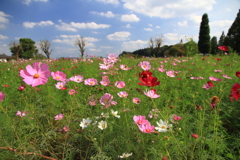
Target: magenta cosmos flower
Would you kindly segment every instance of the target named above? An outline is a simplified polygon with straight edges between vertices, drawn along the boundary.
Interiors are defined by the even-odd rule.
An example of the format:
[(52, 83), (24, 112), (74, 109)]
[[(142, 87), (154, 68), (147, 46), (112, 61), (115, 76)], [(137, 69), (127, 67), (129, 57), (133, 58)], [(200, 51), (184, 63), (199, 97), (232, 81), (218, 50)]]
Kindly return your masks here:
[(57, 72), (51, 72), (52, 78), (58, 81), (65, 81), (66, 79), (66, 74), (64, 74), (64, 73), (60, 71), (55, 71)]
[(5, 97), (5, 93), (4, 95), (1, 91), (0, 93), (0, 103)]
[(138, 98), (136, 97), (135, 98), (134, 97), (132, 101), (134, 102), (132, 103), (138, 104), (142, 101)]
[(116, 81), (115, 84), (116, 87), (119, 88), (124, 88), (125, 86), (125, 85), (124, 81)]
[(138, 125), (138, 126), (141, 131), (141, 132), (145, 133), (149, 133), (154, 132), (155, 126), (151, 125), (148, 121), (148, 123), (142, 125)]
[(100, 103), (106, 107), (107, 108), (111, 105), (115, 105), (118, 103), (114, 101), (112, 101), (113, 97), (111, 94), (107, 93), (105, 93), (104, 96), (101, 97), (100, 102)]
[(161, 96), (157, 94), (156, 93), (154, 90), (149, 90), (151, 91), (145, 91), (144, 94), (149, 97), (152, 98), (157, 98)]
[(23, 79), (24, 82), (29, 85), (33, 85), (31, 86), (33, 87), (40, 85), (44, 85), (47, 82), (50, 75), (50, 71), (48, 65), (43, 63), (43, 64), (39, 62), (34, 62), (32, 66), (31, 65), (27, 65), (26, 68), (26, 70), (21, 70), (20, 72), (20, 76), (25, 79)]
[(90, 85), (91, 86), (98, 85), (98, 81), (96, 79), (92, 78), (87, 78), (89, 79), (85, 79), (84, 82), (85, 85)]
[(133, 119), (135, 123), (135, 124), (139, 125), (143, 125), (144, 124), (149, 123), (149, 121), (145, 119), (147, 118), (145, 116), (137, 115), (139, 116), (134, 116)]

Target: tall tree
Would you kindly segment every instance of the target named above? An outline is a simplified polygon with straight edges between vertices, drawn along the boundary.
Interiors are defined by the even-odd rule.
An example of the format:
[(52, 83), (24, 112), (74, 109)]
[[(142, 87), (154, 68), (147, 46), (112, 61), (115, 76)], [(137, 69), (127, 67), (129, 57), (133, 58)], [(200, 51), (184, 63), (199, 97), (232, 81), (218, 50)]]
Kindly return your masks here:
[(84, 37), (79, 37), (81, 38), (77, 38), (75, 42), (75, 46), (76, 44), (79, 48), (79, 50), (81, 54), (81, 58), (83, 58), (85, 50), (86, 41)]
[(163, 37), (161, 36), (157, 36), (159, 37), (155, 37), (154, 41), (153, 38), (150, 38), (149, 43), (151, 51), (151, 55), (153, 55), (157, 57), (158, 57), (158, 53), (160, 50), (160, 48), (163, 43)]
[(44, 52), (48, 59), (50, 59), (50, 57), (52, 50), (50, 50), (51, 44), (48, 40), (41, 40), (39, 43), (39, 45), (42, 51)]
[(217, 41), (217, 37), (215, 36), (214, 35), (211, 39), (211, 54), (213, 55), (217, 54), (218, 48), (217, 49), (218, 46)]
[(19, 54), (21, 53), (22, 47), (20, 43), (16, 41), (14, 41), (10, 43), (10, 51), (12, 52), (12, 56), (16, 56), (16, 60), (20, 59), (19, 58)]
[(221, 36), (220, 37), (219, 41), (218, 42), (218, 46), (223, 46), (224, 45), (224, 41), (225, 37), (224, 31), (223, 31)]
[(224, 45), (229, 46), (234, 50), (238, 52), (239, 54), (240, 52), (240, 44), (239, 46), (240, 42), (240, 8), (239, 11), (235, 20), (228, 31), (228, 32), (226, 36), (224, 41)]
[(199, 51), (205, 55), (205, 54), (210, 52), (211, 47), (210, 38), (210, 32), (209, 21), (208, 16), (205, 12), (205, 14), (203, 14), (202, 19), (200, 26), (199, 36), (198, 47)]

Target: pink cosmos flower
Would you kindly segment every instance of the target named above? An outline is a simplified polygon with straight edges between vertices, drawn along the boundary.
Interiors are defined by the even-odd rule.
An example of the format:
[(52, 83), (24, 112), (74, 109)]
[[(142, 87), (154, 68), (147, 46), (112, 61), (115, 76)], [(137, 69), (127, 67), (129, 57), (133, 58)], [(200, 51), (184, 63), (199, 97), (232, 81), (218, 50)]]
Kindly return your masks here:
[(25, 116), (30, 112), (25, 111), (21, 112), (22, 111), (17, 111), (16, 116), (20, 116), (21, 117)]
[(119, 57), (115, 54), (117, 53), (113, 53), (108, 55), (108, 59), (113, 63), (117, 62), (118, 61), (117, 57)]
[(0, 93), (0, 103), (5, 97), (5, 93), (4, 95), (1, 91)]
[(70, 130), (70, 128), (68, 126), (64, 126), (63, 128), (64, 132), (69, 132)]
[(66, 74), (64, 74), (64, 73), (60, 71), (55, 71), (57, 72), (51, 72), (52, 78), (58, 81), (65, 81), (66, 79)]
[(165, 69), (161, 68), (159, 68), (157, 69), (161, 72), (165, 72)]
[(61, 113), (55, 116), (55, 120), (60, 120), (64, 118), (64, 114)]
[(43, 64), (39, 62), (34, 62), (32, 66), (31, 65), (27, 65), (26, 68), (26, 70), (21, 70), (20, 72), (20, 76), (25, 79), (23, 79), (24, 82), (29, 85), (32, 85), (32, 87), (39, 86), (37, 85), (42, 85), (46, 84), (51, 73), (50, 72), (48, 65), (43, 63)]
[(63, 82), (59, 82), (56, 84), (55, 85), (57, 89), (63, 89), (65, 87), (66, 83), (64, 80)]
[(152, 125), (152, 127), (150, 123), (145, 123), (147, 124), (139, 125), (138, 124), (139, 129), (144, 133), (149, 133), (154, 132), (155, 126)]
[(208, 81), (206, 85), (205, 83), (202, 88), (204, 88), (208, 90), (209, 89), (215, 86), (214, 85), (211, 81)]
[(145, 95), (151, 98), (157, 98), (161, 96), (157, 94), (156, 93), (154, 90), (151, 90), (147, 91), (147, 89), (144, 93)]
[(123, 70), (130, 70), (132, 68), (129, 68), (125, 65), (120, 65), (120, 68)]
[(68, 94), (69, 92), (69, 95), (73, 95), (77, 93), (74, 89), (70, 89), (72, 90), (69, 90)]
[(122, 91), (118, 93), (118, 96), (124, 98), (126, 98), (128, 95), (128, 93), (124, 91)]
[(111, 94), (107, 93), (105, 93), (104, 96), (103, 95), (100, 99), (100, 103), (105, 106), (105, 108), (111, 107), (110, 106), (111, 104), (114, 105), (117, 103), (115, 101), (111, 101), (113, 100), (113, 96)]
[(124, 88), (125, 86), (125, 85), (124, 81), (116, 81), (115, 84), (116, 87), (119, 88)]
[(94, 106), (97, 104), (97, 101), (92, 99), (92, 100), (89, 101), (89, 105)]
[(108, 79), (102, 79), (104, 80), (100, 81), (100, 84), (104, 86), (106, 86), (110, 84), (110, 80)]
[(221, 81), (223, 80), (215, 77), (209, 77), (210, 80), (215, 81)]
[(134, 102), (132, 103), (138, 104), (142, 101), (138, 98), (136, 97), (135, 98), (134, 97), (132, 101)]
[(171, 77), (175, 77), (174, 71), (168, 71), (166, 72), (167, 76)]
[(222, 72), (222, 70), (213, 70), (216, 72)]
[(182, 118), (174, 114), (170, 116), (170, 121), (175, 124), (179, 122), (175, 122), (177, 121), (180, 121)]
[(228, 79), (232, 79), (233, 78), (226, 76), (228, 75), (223, 75), (223, 77)]
[(151, 66), (149, 61), (142, 61), (144, 62), (140, 62), (139, 65), (142, 69), (146, 71), (151, 69)]
[(137, 115), (139, 116), (134, 116), (133, 119), (135, 123), (135, 124), (139, 125), (143, 125), (144, 124), (149, 123), (149, 121), (145, 119), (147, 118), (145, 116)]
[(103, 58), (103, 63), (105, 64), (100, 64), (99, 62), (100, 68), (100, 69), (109, 70), (109, 67), (110, 69), (113, 65), (112, 61), (109, 59)]
[(85, 85), (90, 85), (91, 86), (98, 85), (98, 81), (96, 79), (92, 78), (87, 78), (89, 79), (85, 79), (84, 82)]
[(75, 75), (77, 76), (74, 76), (68, 79), (71, 81), (77, 82), (78, 83), (82, 82), (84, 78), (82, 77), (84, 76), (79, 75)]

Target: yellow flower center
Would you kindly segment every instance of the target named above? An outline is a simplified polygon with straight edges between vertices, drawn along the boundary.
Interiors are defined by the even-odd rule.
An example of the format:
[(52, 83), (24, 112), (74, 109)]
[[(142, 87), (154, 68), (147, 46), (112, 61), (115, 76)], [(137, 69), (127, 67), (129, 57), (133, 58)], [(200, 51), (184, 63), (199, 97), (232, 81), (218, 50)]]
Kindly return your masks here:
[(103, 123), (102, 128), (105, 128), (105, 125)]
[(58, 77), (57, 75), (56, 79), (60, 79), (59, 75)]
[(167, 127), (166, 126), (162, 126), (162, 129), (166, 129)]
[(37, 72), (34, 76), (34, 78), (39, 78), (40, 76)]

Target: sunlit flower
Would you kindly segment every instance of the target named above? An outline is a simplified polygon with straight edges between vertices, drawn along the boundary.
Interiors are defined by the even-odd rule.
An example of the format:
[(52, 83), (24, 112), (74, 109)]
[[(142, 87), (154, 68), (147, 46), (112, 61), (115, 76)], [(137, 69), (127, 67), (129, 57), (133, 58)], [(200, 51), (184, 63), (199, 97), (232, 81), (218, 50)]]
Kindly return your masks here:
[(63, 89), (65, 87), (66, 83), (64, 80), (63, 82), (59, 82), (56, 84), (55, 85), (57, 89)]
[(113, 53), (108, 55), (108, 60), (109, 58), (110, 62), (114, 63), (118, 61), (117, 57), (119, 57), (115, 54), (117, 53)]
[(71, 91), (70, 89), (68, 93), (71, 95), (73, 95), (77, 93), (74, 89), (71, 89)]
[(110, 84), (110, 80), (108, 79), (102, 79), (104, 80), (100, 81), (100, 84), (104, 86), (106, 86)]
[(102, 130), (107, 128), (107, 122), (102, 120), (101, 122), (98, 122), (98, 128), (100, 128)]
[(89, 79), (85, 79), (84, 82), (85, 85), (90, 85), (91, 86), (98, 85), (98, 81), (96, 79), (92, 78), (87, 78)]
[(115, 84), (116, 87), (119, 88), (124, 88), (125, 86), (125, 82), (123, 81), (116, 81)]
[(111, 114), (116, 117), (119, 118), (120, 118), (120, 115), (116, 115), (118, 114), (118, 111), (115, 111), (111, 109)]
[(51, 73), (50, 72), (48, 65), (40, 62), (34, 62), (32, 66), (31, 65), (27, 65), (26, 68), (26, 70), (21, 70), (20, 73), (21, 78), (22, 76), (24, 82), (29, 85), (32, 85), (32, 87), (39, 86), (37, 85), (42, 85), (46, 84)]
[(223, 75), (223, 77), (229, 79), (233, 79), (227, 75)]
[(55, 120), (60, 120), (64, 118), (64, 114), (61, 113), (55, 116)]
[(141, 132), (145, 133), (149, 133), (154, 132), (155, 126), (151, 125), (149, 121), (147, 121), (149, 122), (144, 124), (138, 125), (138, 126), (141, 131)]
[(66, 79), (66, 74), (64, 74), (64, 73), (60, 71), (55, 71), (57, 72), (51, 72), (52, 78), (58, 81), (65, 81)]
[(92, 100), (89, 101), (89, 105), (94, 106), (97, 104), (97, 101), (92, 99)]
[(213, 70), (216, 72), (222, 72), (222, 70)]
[(144, 62), (140, 62), (139, 65), (144, 71), (150, 70), (151, 68), (150, 62), (148, 61), (142, 61)]
[(165, 72), (165, 69), (163, 68), (159, 68), (157, 69), (161, 72)]
[(89, 124), (93, 121), (89, 118), (87, 118), (85, 119), (84, 117), (80, 124), (80, 128), (81, 126), (83, 130), (85, 128), (89, 125), (91, 125)]
[(140, 125), (144, 124), (149, 123), (148, 120), (146, 120), (145, 116), (137, 115), (139, 116), (134, 116), (133, 119), (136, 124)]
[(106, 107), (107, 109), (111, 104), (114, 105), (116, 104), (116, 102), (112, 101), (113, 97), (111, 94), (107, 93), (105, 93), (104, 96), (101, 97), (100, 102), (100, 103)]
[(133, 103), (138, 104), (142, 101), (138, 98), (136, 97), (134, 98), (133, 99)]
[(172, 128), (172, 124), (168, 124), (168, 122), (166, 121), (162, 121), (161, 118), (159, 122), (157, 122), (158, 127), (155, 127), (155, 129), (159, 132), (165, 132), (170, 131), (168, 130)]
[(126, 98), (128, 95), (128, 93), (124, 91), (120, 91), (122, 92), (117, 93), (119, 97)]
[(118, 156), (118, 158), (127, 158), (133, 155), (131, 154), (133, 153), (123, 153), (122, 156)]
[(145, 95), (151, 98), (157, 98), (161, 96), (157, 94), (156, 93), (154, 90), (151, 90), (147, 91), (147, 89), (144, 93)]
[(223, 80), (215, 77), (209, 77), (210, 80), (215, 81), (221, 81)]
[(129, 68), (125, 65), (120, 65), (120, 68), (123, 70), (130, 70), (132, 68)]
[(174, 71), (168, 71), (166, 72), (167, 76), (171, 77), (175, 77), (175, 75)]
[(82, 77), (84, 76), (79, 75), (75, 75), (77, 76), (74, 76), (68, 79), (71, 81), (77, 82), (78, 83), (82, 82), (84, 78)]
[(20, 116), (21, 117), (25, 116), (30, 112), (25, 111), (21, 112), (22, 111), (17, 111), (16, 116)]

